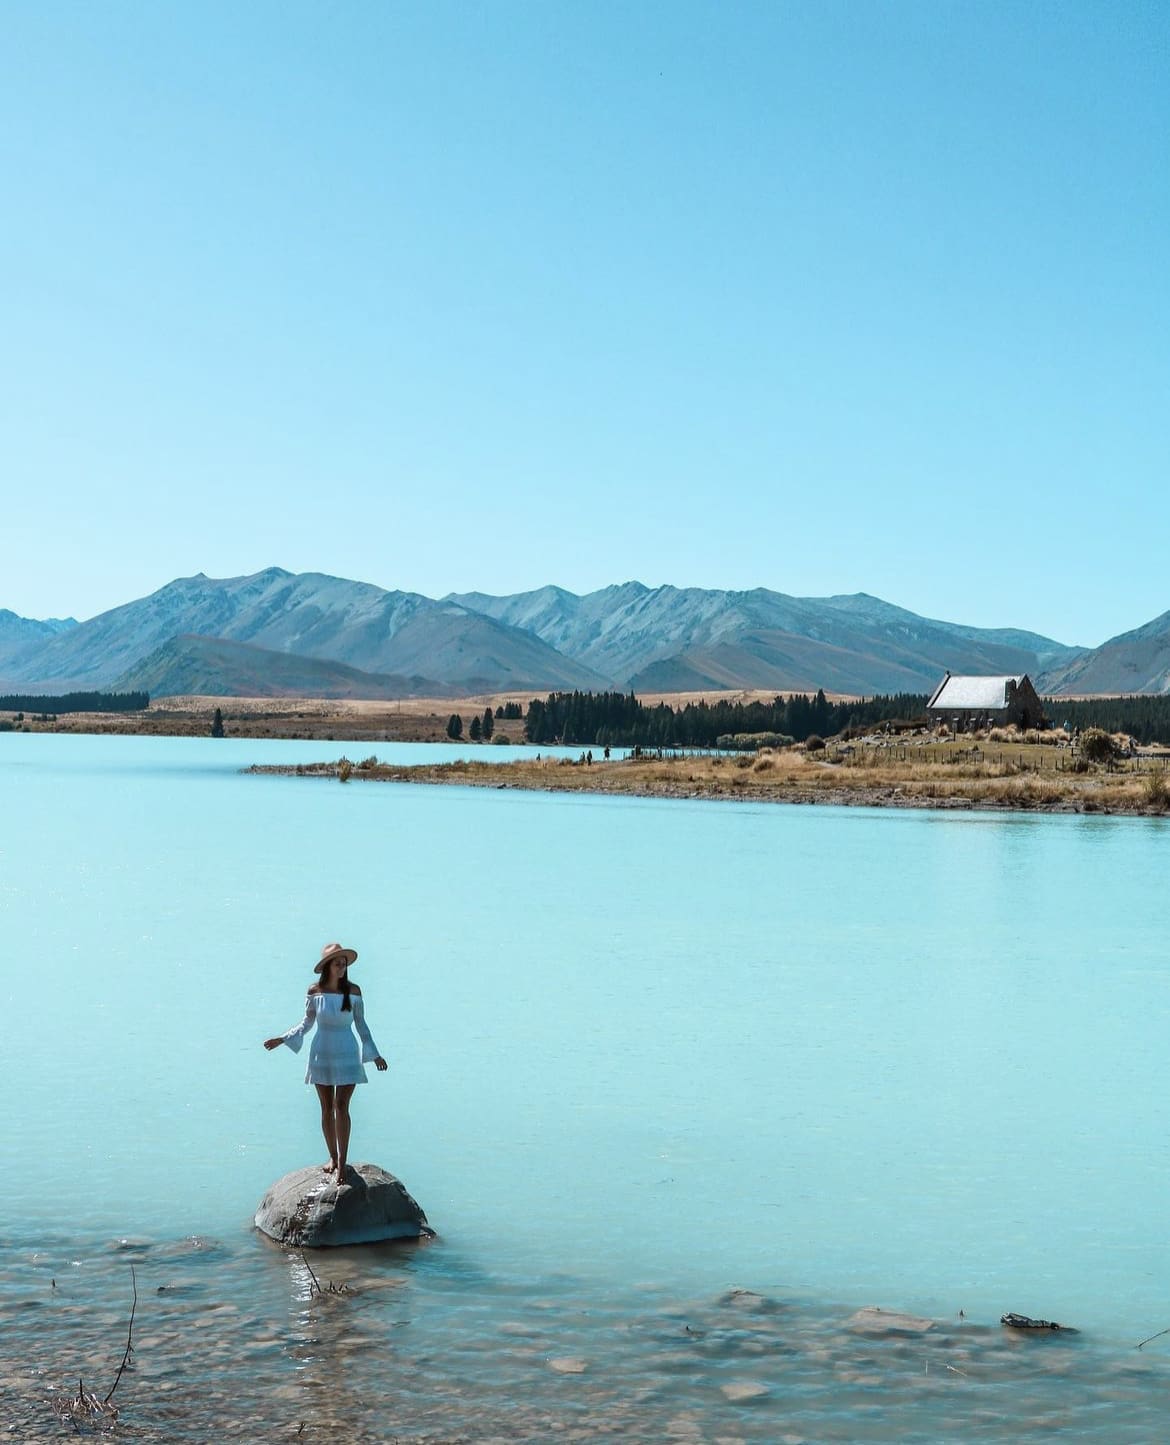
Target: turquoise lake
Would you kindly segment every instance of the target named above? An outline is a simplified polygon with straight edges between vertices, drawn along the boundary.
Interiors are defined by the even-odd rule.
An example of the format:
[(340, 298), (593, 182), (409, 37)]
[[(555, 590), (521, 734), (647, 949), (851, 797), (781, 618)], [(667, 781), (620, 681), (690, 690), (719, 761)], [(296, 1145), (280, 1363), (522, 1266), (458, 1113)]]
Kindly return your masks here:
[[(247, 764), (364, 757), (371, 744), (12, 735), (0, 736), (0, 879), (8, 1031), (0, 1245), (0, 1415), (24, 1439), (65, 1439), (50, 1403), (83, 1373), (108, 1381), (121, 1358), (135, 1266), (135, 1365), (118, 1386), (125, 1438), (324, 1438), (342, 1428), (350, 1440), (678, 1438), (704, 1440), (1156, 1439), (1170, 1401), (1170, 1336), (1133, 1348), (1170, 1324), (1170, 1068), (1170, 980), (1164, 886), (1170, 823), (1151, 820), (645, 800), (244, 775)], [(356, 1091), (351, 1159), (376, 1161), (404, 1179), (440, 1236), (432, 1244), (327, 1256), (313, 1268), (353, 1293), (315, 1296), (305, 1267), (252, 1232), (254, 1207), (272, 1179), (325, 1156), (303, 1058), (260, 1043), (298, 1021), (320, 946), (334, 937), (356, 948), (369, 1025), (391, 1069)], [(869, 1304), (937, 1319), (930, 1335), (869, 1338), (847, 1323)], [(383, 760), (515, 756), (518, 750), (378, 745)], [(1079, 1327), (1080, 1335), (1026, 1339), (998, 1326), (1009, 1309)]]

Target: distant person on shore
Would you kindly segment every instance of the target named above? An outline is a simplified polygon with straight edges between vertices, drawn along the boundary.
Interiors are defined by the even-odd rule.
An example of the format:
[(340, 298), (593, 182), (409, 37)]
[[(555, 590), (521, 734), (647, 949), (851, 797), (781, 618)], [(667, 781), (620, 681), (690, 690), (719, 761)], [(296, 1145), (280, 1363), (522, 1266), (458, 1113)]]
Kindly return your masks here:
[[(283, 1035), (264, 1040), (264, 1048), (270, 1051), (285, 1043), (297, 1053), (306, 1035), (317, 1025), (310, 1051), (305, 1082), (316, 1086), (321, 1108), (321, 1126), (329, 1157), (323, 1171), (334, 1174), (339, 1185), (345, 1179), (351, 1128), (349, 1105), (356, 1084), (368, 1082), (363, 1063), (372, 1061), (379, 1071), (386, 1071), (388, 1064), (378, 1051), (365, 1020), (361, 989), (348, 980), (348, 967), (357, 959), (357, 952), (335, 942), (325, 945), (314, 971), (320, 977), (308, 990), (303, 1021)], [(361, 1051), (353, 1031), (355, 1027), (361, 1039)]]

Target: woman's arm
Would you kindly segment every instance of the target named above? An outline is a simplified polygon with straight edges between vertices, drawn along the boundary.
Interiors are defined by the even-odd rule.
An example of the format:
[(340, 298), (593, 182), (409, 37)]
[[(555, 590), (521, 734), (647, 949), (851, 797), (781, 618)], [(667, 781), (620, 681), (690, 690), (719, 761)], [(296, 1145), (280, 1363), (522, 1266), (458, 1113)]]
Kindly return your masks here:
[(373, 1062), (380, 1072), (388, 1067), (386, 1061), (379, 1053), (365, 1019), (363, 1002), (360, 993), (354, 990), (351, 994), (351, 1004), (354, 1016), (354, 1023), (362, 1043), (362, 1063)]
[(301, 1023), (288, 1031), (283, 1035), (264, 1040), (265, 1050), (272, 1050), (284, 1043), (288, 1045), (293, 1052), (299, 1052), (305, 1035), (312, 1030), (316, 1020), (316, 996), (311, 994), (306, 997), (306, 1008), (305, 1015)]

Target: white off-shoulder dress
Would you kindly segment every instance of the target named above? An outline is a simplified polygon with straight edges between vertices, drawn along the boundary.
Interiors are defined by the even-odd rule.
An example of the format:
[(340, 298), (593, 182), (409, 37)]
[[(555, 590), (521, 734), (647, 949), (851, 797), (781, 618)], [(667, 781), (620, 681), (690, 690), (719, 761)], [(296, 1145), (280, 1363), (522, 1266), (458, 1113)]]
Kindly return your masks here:
[[(350, 995), (351, 1010), (342, 1011), (343, 995), (334, 993), (311, 993), (307, 996), (305, 1016), (301, 1023), (283, 1035), (282, 1039), (295, 1053), (299, 1051), (306, 1035), (316, 1028), (311, 1044), (305, 1079), (306, 1084), (332, 1085), (366, 1083), (367, 1079), (364, 1063), (373, 1061), (380, 1055), (365, 1021), (363, 999), (356, 992)], [(360, 1054), (354, 1031), (355, 1027), (361, 1040)]]

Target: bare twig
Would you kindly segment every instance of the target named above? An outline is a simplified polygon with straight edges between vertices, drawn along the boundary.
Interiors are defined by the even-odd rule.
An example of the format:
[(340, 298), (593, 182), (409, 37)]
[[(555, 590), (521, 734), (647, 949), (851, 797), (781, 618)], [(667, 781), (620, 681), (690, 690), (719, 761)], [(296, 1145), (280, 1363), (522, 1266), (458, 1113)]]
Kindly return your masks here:
[(130, 1363), (132, 1352), (132, 1333), (137, 1301), (136, 1278), (133, 1266), (131, 1266), (133, 1295), (132, 1307), (129, 1320), (127, 1340), (123, 1359), (119, 1367), (113, 1384), (105, 1399), (104, 1403), (108, 1404), (118, 1385), (124, 1371)]
[(85, 1387), (83, 1379), (79, 1378), (78, 1394), (71, 1400), (57, 1400), (53, 1402), (53, 1408), (62, 1422), (71, 1425), (75, 1433), (87, 1433), (99, 1420), (111, 1424), (117, 1421), (118, 1407), (111, 1403), (111, 1399), (132, 1356), (132, 1334), (137, 1302), (136, 1278), (132, 1267), (133, 1299), (124, 1354), (113, 1383), (104, 1400)]
[(307, 1259), (304, 1249), (302, 1247), (300, 1250), (302, 1260), (311, 1278), (314, 1289), (319, 1293), (324, 1292), (312, 1268)]
[(304, 1264), (312, 1280), (312, 1289), (310, 1293), (340, 1295), (346, 1295), (352, 1293), (349, 1285), (343, 1282), (340, 1286), (330, 1281), (326, 1287), (322, 1286), (308, 1261), (303, 1248), (301, 1248), (300, 1253)]
[(1135, 1348), (1140, 1349), (1146, 1344), (1166, 1334), (1170, 1333), (1170, 1326), (1145, 1339), (1138, 1344)]

